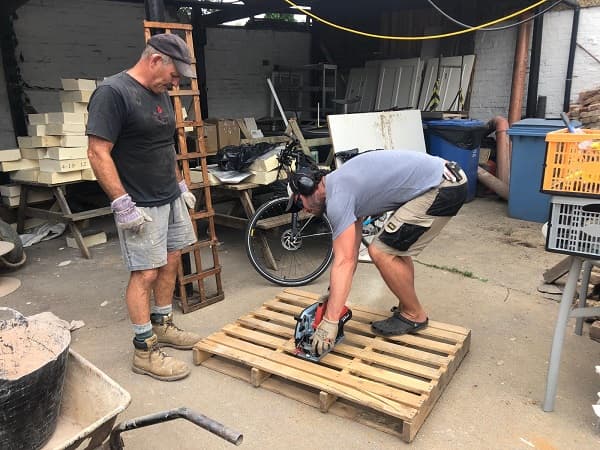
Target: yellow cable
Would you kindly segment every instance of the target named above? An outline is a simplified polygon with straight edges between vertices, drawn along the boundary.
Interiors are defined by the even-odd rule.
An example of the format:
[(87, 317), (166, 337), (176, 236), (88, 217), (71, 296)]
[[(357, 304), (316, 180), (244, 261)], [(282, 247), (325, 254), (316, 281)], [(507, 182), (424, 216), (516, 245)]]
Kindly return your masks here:
[(320, 17), (307, 10), (302, 9), (291, 0), (283, 0), (302, 13), (322, 23), (337, 29), (367, 37), (381, 39), (409, 41), (414, 40), (423, 40), (443, 38), (459, 35), (478, 30), (512, 18), (537, 7), (548, 1), (549, 0), (541, 0), (523, 9), (501, 18), (473, 27), (458, 31), (435, 35), (425, 36), (394, 36), (375, 34), (365, 32), (338, 25)]

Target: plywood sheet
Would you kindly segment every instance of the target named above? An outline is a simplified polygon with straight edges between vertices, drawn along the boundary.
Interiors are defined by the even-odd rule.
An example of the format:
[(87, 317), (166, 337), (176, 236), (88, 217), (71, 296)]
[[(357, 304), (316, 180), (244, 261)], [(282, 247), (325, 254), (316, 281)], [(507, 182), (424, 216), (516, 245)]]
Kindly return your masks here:
[(420, 110), (404, 110), (400, 111), (363, 113), (340, 115), (328, 115), (328, 121), (334, 152), (339, 152), (357, 148), (361, 151), (377, 149), (400, 149), (426, 152)]

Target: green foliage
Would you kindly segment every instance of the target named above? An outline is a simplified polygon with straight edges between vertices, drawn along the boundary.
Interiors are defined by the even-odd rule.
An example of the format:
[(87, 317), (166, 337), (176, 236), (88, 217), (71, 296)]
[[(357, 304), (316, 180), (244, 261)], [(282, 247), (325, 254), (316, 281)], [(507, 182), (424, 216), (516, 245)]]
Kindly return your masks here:
[(287, 22), (295, 22), (295, 20), (292, 14), (284, 13), (266, 13), (265, 16), (266, 19), (277, 20), (279, 20)]

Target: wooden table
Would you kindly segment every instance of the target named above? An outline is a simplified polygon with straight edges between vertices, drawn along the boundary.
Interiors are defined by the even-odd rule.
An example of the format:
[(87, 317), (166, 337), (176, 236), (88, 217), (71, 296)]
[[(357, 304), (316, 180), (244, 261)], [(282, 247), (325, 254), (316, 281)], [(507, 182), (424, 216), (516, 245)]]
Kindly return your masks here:
[[(90, 251), (85, 244), (84, 240), (77, 223), (84, 220), (88, 219), (112, 214), (111, 207), (105, 207), (74, 213), (71, 210), (64, 193), (65, 186), (69, 184), (73, 184), (81, 182), (81, 181), (48, 185), (44, 183), (16, 181), (21, 186), (20, 197), (20, 201), (17, 220), (17, 233), (23, 233), (25, 218), (30, 217), (41, 218), (50, 221), (66, 223), (76, 242), (83, 256), (88, 259), (92, 258)], [(59, 210), (57, 211), (34, 207), (27, 204), (27, 193), (31, 187), (43, 187), (51, 190)]]
[(211, 186), (211, 189), (225, 192), (236, 200), (241, 204), (245, 217), (242, 217), (234, 214), (234, 210), (237, 205), (235, 205), (227, 214), (219, 213), (215, 213), (214, 219), (216, 224), (239, 229), (245, 229), (250, 218), (254, 215), (255, 209), (252, 203), (252, 190), (260, 186), (260, 185), (252, 183), (242, 183), (244, 182), (236, 184), (223, 184)]

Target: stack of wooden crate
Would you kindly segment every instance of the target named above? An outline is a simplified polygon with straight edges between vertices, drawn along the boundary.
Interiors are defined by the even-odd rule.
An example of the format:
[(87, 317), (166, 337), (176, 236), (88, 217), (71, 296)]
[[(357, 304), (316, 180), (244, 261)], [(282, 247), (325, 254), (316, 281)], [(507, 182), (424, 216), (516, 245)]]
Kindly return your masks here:
[(96, 80), (76, 79), (61, 79), (63, 90), (59, 93), (62, 111), (28, 115), (28, 136), (19, 136), (18, 140), (20, 159), (6, 164), (0, 163), (2, 171), (11, 172), (11, 179), (16, 181), (35, 182), (51, 185), (82, 180), (95, 180), (87, 155), (87, 138), (85, 131), (87, 120), (87, 105), (92, 93), (96, 86)]

